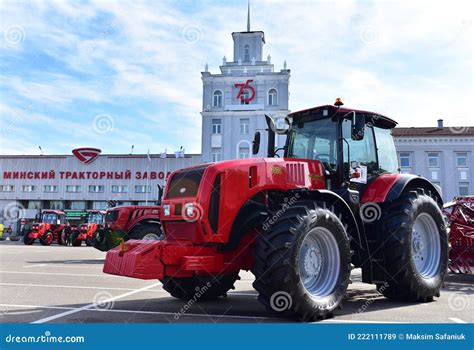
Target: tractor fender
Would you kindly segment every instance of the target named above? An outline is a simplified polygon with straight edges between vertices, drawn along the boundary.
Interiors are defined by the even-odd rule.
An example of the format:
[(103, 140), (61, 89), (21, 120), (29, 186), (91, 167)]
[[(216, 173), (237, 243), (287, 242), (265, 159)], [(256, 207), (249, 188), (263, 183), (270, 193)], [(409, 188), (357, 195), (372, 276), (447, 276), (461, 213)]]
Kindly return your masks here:
[(410, 174), (382, 174), (369, 184), (364, 192), (360, 203), (380, 203), (391, 202), (397, 199), (409, 188), (419, 188), (424, 190), (430, 192), (441, 208), (443, 204), (442, 194), (441, 194), (439, 189), (428, 180), (422, 177)]
[(159, 225), (161, 228), (161, 224), (160, 220), (152, 219), (144, 219), (142, 220), (137, 222), (132, 226), (130, 228), (127, 233), (128, 234), (134, 231), (135, 229), (144, 225), (150, 224), (153, 225)]

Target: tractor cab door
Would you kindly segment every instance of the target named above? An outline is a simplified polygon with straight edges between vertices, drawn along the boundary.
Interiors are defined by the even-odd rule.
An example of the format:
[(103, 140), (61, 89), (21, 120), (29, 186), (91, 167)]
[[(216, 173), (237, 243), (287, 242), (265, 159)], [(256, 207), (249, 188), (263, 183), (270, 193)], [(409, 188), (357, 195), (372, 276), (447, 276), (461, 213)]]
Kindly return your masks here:
[(363, 138), (355, 141), (352, 136), (352, 122), (349, 118), (342, 121), (342, 136), (344, 141), (342, 145), (343, 149), (343, 179), (350, 181), (350, 188), (359, 191), (361, 194), (365, 188), (367, 183), (371, 181), (372, 178), (378, 174), (379, 168), (374, 133), (373, 127), (366, 124)]

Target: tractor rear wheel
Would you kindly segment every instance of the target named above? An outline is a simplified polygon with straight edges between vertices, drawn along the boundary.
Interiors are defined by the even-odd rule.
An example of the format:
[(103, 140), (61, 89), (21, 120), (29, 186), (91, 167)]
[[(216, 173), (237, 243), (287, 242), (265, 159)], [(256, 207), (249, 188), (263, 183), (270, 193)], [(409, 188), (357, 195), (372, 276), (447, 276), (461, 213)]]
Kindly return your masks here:
[(351, 271), (351, 261), (350, 240), (344, 227), (334, 210), (324, 208), (324, 203), (318, 203), (300, 200), (287, 209), (275, 223), (268, 229), (261, 232), (257, 238), (253, 253), (255, 261), (252, 271), (256, 278), (253, 285), (259, 294), (259, 301), (266, 306), (269, 311), (283, 317), (293, 318), (303, 321), (313, 321), (331, 317), (333, 312), (341, 303), (346, 293)]
[(94, 246), (94, 240), (92, 239), (86, 239), (85, 242), (87, 246)]
[(160, 227), (160, 225), (144, 224), (146, 225), (141, 225), (132, 231), (131, 235), (131, 239), (146, 240), (162, 240), (164, 239), (164, 235)]
[(81, 246), (82, 242), (82, 240), (79, 240), (78, 237), (79, 233), (78, 232), (74, 232), (73, 234), (72, 232), (71, 238), (71, 242), (72, 246)]
[(196, 276), (188, 278), (182, 278), (166, 277), (161, 281), (163, 284), (163, 288), (174, 297), (183, 300), (189, 300), (200, 301), (216, 299), (221, 296), (227, 296), (227, 292), (231, 289), (234, 289), (234, 282), (239, 279), (238, 272), (234, 273), (214, 275), (210, 276)]
[(47, 246), (51, 245), (52, 242), (54, 237), (52, 232), (49, 231), (40, 237), (40, 241), (41, 245)]
[(400, 198), (386, 207), (382, 219), (382, 227), (388, 240), (383, 247), (386, 261), (386, 267), (389, 277), (383, 288), (378, 288), (384, 296), (395, 300), (432, 301), (434, 296), (438, 296), (447, 270), (448, 260), (448, 237), (442, 213), (435, 200), (421, 190), (403, 193)]
[(29, 238), (29, 232), (26, 232), (23, 238), (23, 241), (25, 245), (32, 245), (34, 243), (35, 239), (33, 239)]

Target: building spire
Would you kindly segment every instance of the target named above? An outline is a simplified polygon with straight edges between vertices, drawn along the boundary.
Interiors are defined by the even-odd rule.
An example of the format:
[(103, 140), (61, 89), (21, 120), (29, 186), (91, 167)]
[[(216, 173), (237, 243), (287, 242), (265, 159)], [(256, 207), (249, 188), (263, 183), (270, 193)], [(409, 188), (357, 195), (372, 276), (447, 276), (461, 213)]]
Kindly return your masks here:
[(248, 0), (248, 8), (247, 23), (247, 32), (250, 32), (250, 0)]

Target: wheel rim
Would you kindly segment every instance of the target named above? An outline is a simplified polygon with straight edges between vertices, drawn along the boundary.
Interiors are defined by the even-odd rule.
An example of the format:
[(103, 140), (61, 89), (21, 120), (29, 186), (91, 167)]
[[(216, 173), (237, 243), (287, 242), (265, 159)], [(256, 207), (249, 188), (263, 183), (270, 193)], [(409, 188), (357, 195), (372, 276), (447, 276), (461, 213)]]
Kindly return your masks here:
[(143, 240), (161, 240), (163, 239), (162, 236), (158, 235), (155, 233), (149, 233), (145, 235), (144, 235), (142, 239)]
[(336, 240), (332, 234), (328, 229), (322, 227), (318, 227), (311, 230), (304, 239), (301, 245), (299, 253), (299, 267), (300, 277), (304, 287), (312, 297), (323, 297), (332, 293), (337, 282), (340, 272), (340, 257), (339, 248)]
[(431, 278), (437, 274), (440, 262), (441, 248), (439, 232), (436, 223), (432, 217), (432, 216), (426, 213), (421, 213), (415, 220), (412, 232), (411, 246), (412, 252), (411, 257), (416, 269), (421, 276), (425, 278)]

